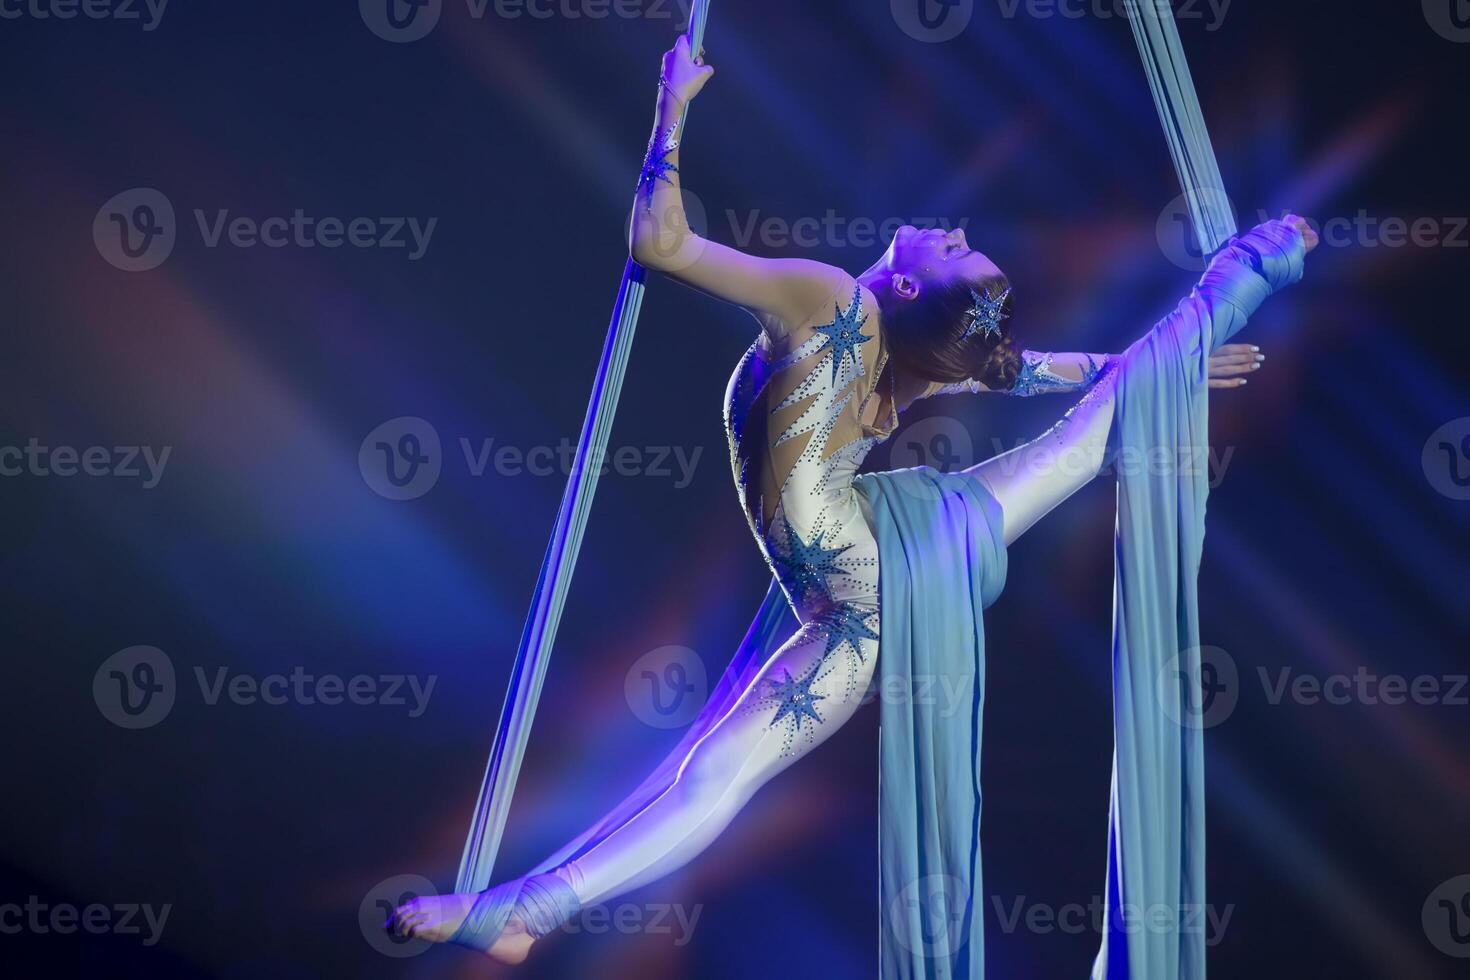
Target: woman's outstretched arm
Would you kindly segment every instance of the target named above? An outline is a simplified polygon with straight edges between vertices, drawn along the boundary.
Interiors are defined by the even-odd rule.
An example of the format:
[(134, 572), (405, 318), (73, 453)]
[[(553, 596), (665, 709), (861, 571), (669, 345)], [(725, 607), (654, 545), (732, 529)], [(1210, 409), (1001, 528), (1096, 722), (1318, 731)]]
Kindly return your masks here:
[(838, 269), (813, 260), (758, 258), (700, 236), (689, 225), (680, 172), (679, 123), (685, 108), (713, 74), (713, 68), (691, 56), (687, 37), (682, 35), (663, 59), (653, 133), (637, 187), (630, 229), (630, 253), (636, 262), (702, 291), (760, 314), (771, 314), (789, 323), (799, 322), (827, 301), (834, 292), (850, 292), (850, 276)]
[[(997, 393), (1023, 397), (1054, 393), (1079, 393), (1093, 384), (1111, 355), (1067, 352), (1042, 352), (1026, 350), (1022, 352), (1022, 367), (1014, 387)], [(1255, 344), (1229, 344), (1223, 346), (1208, 359), (1208, 383), (1210, 388), (1235, 388), (1247, 384), (1247, 377), (1263, 365), (1265, 356)], [(997, 392), (981, 382), (973, 380), (950, 384), (934, 383), (921, 397), (951, 394), (975, 394)]]

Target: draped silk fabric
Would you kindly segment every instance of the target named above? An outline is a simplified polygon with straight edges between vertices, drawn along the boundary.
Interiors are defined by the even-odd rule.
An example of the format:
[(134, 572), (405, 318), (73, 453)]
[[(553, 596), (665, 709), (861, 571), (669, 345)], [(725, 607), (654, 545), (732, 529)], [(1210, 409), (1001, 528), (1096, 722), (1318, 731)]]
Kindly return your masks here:
[(1201, 461), (1208, 450), (1207, 358), (1241, 329), (1267, 295), (1301, 278), (1305, 247), (1300, 231), (1274, 220), (1232, 241), (1214, 259), (1195, 290), (1126, 353), (1117, 388), (1113, 436), (1118, 483), (1113, 643), (1114, 759), (1110, 812), (1106, 927), (1092, 974), (1094, 980), (1202, 980), (1205, 976), (1205, 820), (1203, 734), (1198, 718), (1200, 663), (1197, 579), (1203, 550), (1207, 476)]
[(984, 974), (983, 918), (985, 913), (980, 850), (980, 756), (985, 675), (984, 610), (1001, 594), (1007, 571), (1001, 507), (976, 478), (921, 468), (861, 476), (856, 486), (867, 497), (879, 546), (881, 608), (879, 669), (880, 689), (880, 976), (886, 980), (928, 977), (979, 978)]

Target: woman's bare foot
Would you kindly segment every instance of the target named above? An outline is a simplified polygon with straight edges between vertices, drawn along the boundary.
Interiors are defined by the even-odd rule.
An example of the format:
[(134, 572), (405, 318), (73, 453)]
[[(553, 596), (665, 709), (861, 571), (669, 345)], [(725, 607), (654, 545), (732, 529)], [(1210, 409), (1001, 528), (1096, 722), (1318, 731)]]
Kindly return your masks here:
[[(458, 930), (471, 909), (477, 896), (472, 893), (417, 897), (398, 907), (385, 925), (391, 933), (437, 943), (446, 942)], [(486, 955), (499, 962), (514, 965), (525, 960), (534, 941), (519, 917), (513, 912), (504, 929)]]

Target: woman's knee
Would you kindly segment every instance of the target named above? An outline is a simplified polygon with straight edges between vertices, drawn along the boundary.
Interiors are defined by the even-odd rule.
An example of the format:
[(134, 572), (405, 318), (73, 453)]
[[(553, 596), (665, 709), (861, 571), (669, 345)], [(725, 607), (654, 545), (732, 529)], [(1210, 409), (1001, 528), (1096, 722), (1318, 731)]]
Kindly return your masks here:
[(749, 737), (750, 732), (717, 731), (697, 744), (681, 767), (676, 779), (675, 788), (688, 805), (707, 808), (715, 805), (735, 789), (748, 768), (759, 737)]

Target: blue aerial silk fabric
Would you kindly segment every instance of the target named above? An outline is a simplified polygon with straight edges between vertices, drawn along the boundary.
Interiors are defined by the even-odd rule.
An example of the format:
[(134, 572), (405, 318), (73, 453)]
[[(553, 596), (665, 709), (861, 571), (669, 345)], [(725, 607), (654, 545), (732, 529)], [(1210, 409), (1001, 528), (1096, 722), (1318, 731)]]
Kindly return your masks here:
[[(1185, 701), (1200, 674), (1197, 578), (1203, 546), (1208, 444), (1207, 358), (1234, 335), (1271, 292), (1301, 277), (1305, 245), (1298, 230), (1281, 222), (1270, 222), (1222, 248), (1193, 292), (1120, 358), (1110, 451), (1118, 474), (1113, 658), (1115, 753), (1110, 820), (1106, 928), (1092, 976), (1101, 980), (1204, 980), (1204, 742)], [(984, 975), (984, 896), (979, 847), (981, 738), (985, 663), (983, 613), (1003, 588), (1007, 564), (999, 505), (976, 480), (922, 468), (860, 477), (879, 544), (881, 605), (880, 864), (880, 976), (885, 980), (977, 980)]]
[(980, 763), (985, 668), (983, 612), (1003, 591), (1007, 566), (1000, 506), (977, 479), (923, 467), (859, 477), (858, 488), (867, 498), (879, 546), (881, 638), (878, 668), (880, 688), (880, 976), (888, 980), (926, 977), (963, 979), (983, 977), (983, 895), (979, 841), (981, 806)]
[[(1106, 927), (1093, 980), (1204, 980), (1204, 816), (1202, 731), (1187, 724), (1186, 687), (1175, 678), (1199, 679), (1197, 575), (1202, 551), (1207, 488), (1207, 358), (1238, 331), (1269, 294), (1301, 277), (1305, 249), (1297, 229), (1275, 220), (1228, 241), (1189, 297), (1124, 354), (1118, 374), (1111, 452), (1118, 474), (1113, 655), (1115, 752), (1110, 819)], [(881, 605), (880, 654), (880, 947), (882, 980), (978, 980), (983, 976), (985, 907), (979, 848), (981, 731), (985, 662), (983, 612), (1003, 589), (1007, 569), (999, 504), (976, 479), (920, 468), (859, 477), (879, 541)], [(531, 871), (546, 872), (598, 843), (670, 786), (689, 749), (719, 721), (798, 625), (774, 580), (743, 642), (698, 718), (645, 782), (595, 825)]]
[(1276, 220), (1231, 240), (1212, 261), (1196, 289), (1125, 354), (1118, 379), (1112, 440), (1118, 480), (1113, 641), (1114, 763), (1111, 790), (1106, 920), (1101, 947), (1092, 971), (1093, 980), (1204, 980), (1205, 869), (1203, 732), (1190, 708), (1200, 676), (1197, 579), (1203, 550), (1208, 448), (1207, 358), (1237, 333), (1269, 294), (1301, 278), (1306, 247), (1299, 230)]

